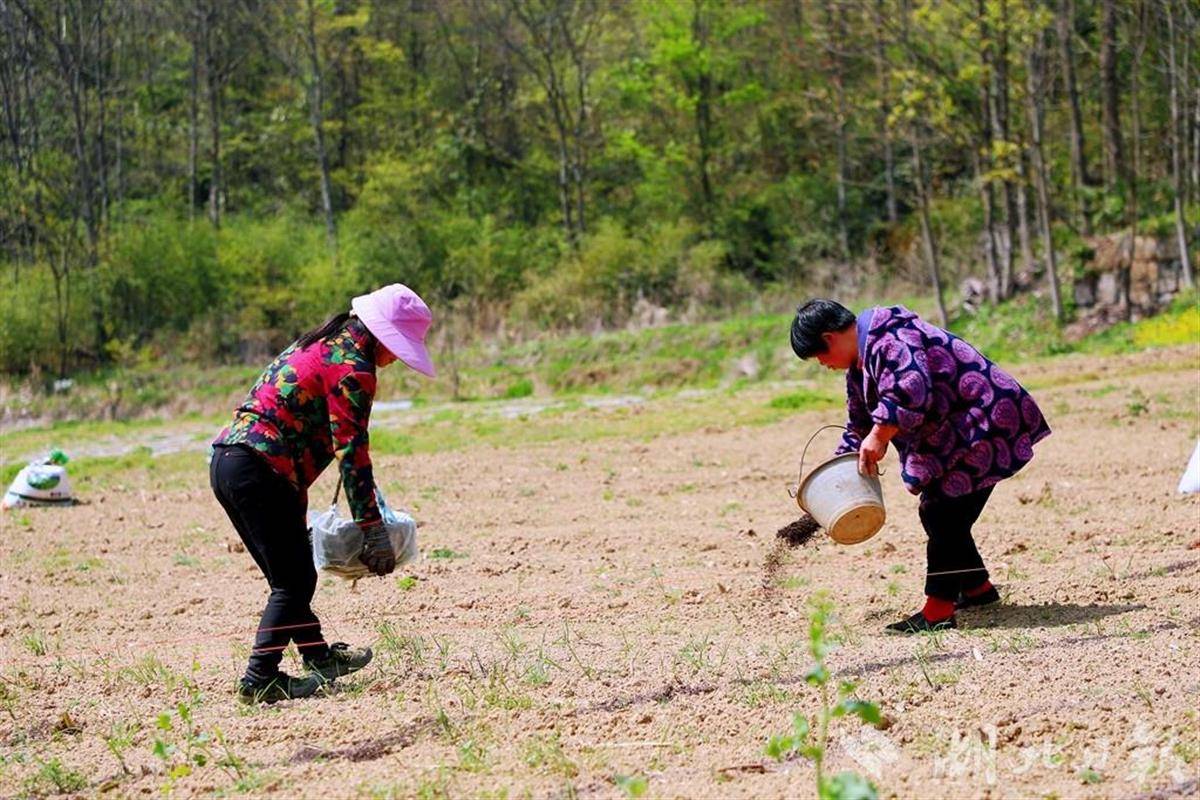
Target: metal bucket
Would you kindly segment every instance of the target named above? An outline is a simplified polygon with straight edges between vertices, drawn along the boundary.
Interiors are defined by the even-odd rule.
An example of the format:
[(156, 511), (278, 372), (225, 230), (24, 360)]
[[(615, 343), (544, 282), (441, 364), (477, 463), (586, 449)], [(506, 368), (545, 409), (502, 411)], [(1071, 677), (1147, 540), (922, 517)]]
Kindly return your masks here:
[(878, 477), (861, 475), (858, 470), (858, 453), (847, 453), (835, 456), (818, 465), (805, 477), (803, 471), (804, 458), (809, 445), (818, 433), (829, 428), (844, 428), (840, 426), (823, 426), (811, 437), (802, 454), (799, 485), (796, 494), (798, 505), (821, 525), (832, 539), (841, 544), (855, 544), (869, 539), (880, 530), (886, 518), (881, 486)]

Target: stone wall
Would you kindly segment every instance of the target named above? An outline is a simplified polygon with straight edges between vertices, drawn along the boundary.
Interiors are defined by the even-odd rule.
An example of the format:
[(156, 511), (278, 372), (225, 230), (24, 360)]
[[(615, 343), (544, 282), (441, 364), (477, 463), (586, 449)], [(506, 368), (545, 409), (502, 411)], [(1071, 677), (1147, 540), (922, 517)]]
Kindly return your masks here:
[(1129, 264), (1129, 296), (1132, 318), (1154, 314), (1169, 303), (1182, 286), (1182, 267), (1174, 237), (1138, 236), (1132, 243), (1127, 233), (1094, 237), (1087, 242), (1094, 252), (1094, 258), (1083, 275), (1075, 279), (1072, 291), (1075, 304), (1081, 316), (1110, 308), (1123, 308), (1122, 267)]

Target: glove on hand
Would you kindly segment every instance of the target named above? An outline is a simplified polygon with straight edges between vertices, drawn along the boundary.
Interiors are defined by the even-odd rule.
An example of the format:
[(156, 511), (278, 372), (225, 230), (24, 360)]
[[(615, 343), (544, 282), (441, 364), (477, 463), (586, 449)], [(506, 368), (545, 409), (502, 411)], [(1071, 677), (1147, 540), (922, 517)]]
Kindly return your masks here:
[(396, 563), (396, 555), (393, 549), (385, 524), (381, 522), (364, 531), (364, 546), (360, 559), (369, 570), (376, 575), (381, 576), (389, 574), (394, 571)]

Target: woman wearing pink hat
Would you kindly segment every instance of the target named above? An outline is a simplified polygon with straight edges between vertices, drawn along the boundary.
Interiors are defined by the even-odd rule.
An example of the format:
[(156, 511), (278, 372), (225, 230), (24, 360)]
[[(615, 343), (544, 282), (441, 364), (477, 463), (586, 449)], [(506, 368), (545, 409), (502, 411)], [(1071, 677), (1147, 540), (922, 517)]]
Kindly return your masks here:
[[(326, 682), (363, 668), (371, 659), (370, 648), (353, 649), (344, 643), (326, 644), (311, 605), (317, 578), (307, 538), (307, 489), (336, 456), (340, 461), (341, 476), (351, 510), (364, 535), (363, 563), (378, 576), (393, 571), (396, 561), (374, 494), (375, 483), (368, 448), (368, 422), (376, 385), (376, 370), (398, 360), (432, 378), (434, 371), (424, 340), (432, 320), (428, 307), (414, 291), (398, 283), (353, 299), (350, 313), (342, 313), (302, 336), (271, 362), (234, 414), (233, 422), (214, 439), (210, 473), (212, 489), (269, 584), (270, 594), (237, 696), (246, 703), (312, 696)], [(283, 650), (294, 640), (308, 674), (292, 678), (279, 670)]]

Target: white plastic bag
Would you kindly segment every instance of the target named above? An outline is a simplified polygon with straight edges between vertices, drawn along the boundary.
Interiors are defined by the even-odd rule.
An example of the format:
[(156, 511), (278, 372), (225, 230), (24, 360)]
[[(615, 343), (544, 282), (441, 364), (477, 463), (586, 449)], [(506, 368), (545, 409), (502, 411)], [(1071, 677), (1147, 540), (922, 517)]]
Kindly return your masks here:
[[(371, 573), (359, 559), (364, 541), (361, 529), (353, 520), (342, 516), (337, 507), (335, 494), (334, 503), (324, 512), (309, 511), (308, 515), (314, 564), (318, 569), (349, 579), (358, 579)], [(381, 493), (376, 488), (376, 499), (395, 554), (397, 566), (412, 560), (417, 554), (415, 519), (403, 511), (397, 512), (387, 505)]]
[(55, 449), (45, 457), (35, 460), (18, 472), (0, 503), (0, 508), (6, 509), (27, 506), (56, 505), (69, 505), (74, 503), (74, 495), (66, 468), (67, 458), (60, 450)]
[(1195, 493), (1200, 492), (1200, 441), (1198, 441), (1196, 446), (1178, 486), (1178, 492), (1183, 493)]

